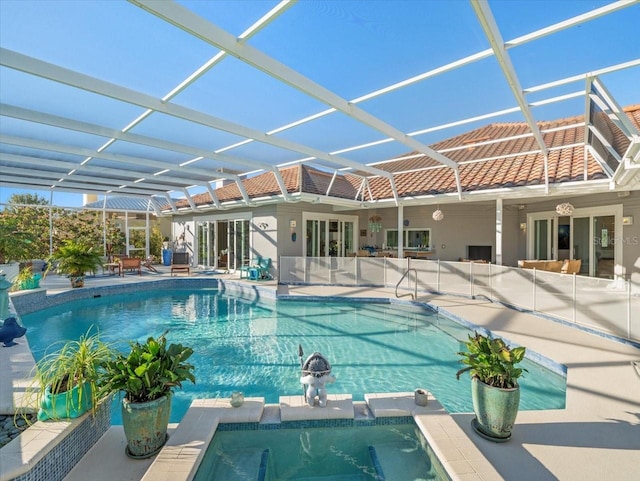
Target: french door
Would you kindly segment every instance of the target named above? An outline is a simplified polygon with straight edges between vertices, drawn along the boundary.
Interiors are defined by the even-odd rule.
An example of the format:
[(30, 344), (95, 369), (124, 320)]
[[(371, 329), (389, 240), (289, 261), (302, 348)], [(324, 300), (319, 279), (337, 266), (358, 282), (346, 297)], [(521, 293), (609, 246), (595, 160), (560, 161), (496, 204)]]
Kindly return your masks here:
[(352, 255), (354, 251), (355, 241), (356, 220), (351, 216), (340, 216), (342, 217), (312, 218), (305, 219), (306, 237), (304, 247), (304, 255), (311, 257), (344, 257)]
[(250, 221), (245, 219), (232, 219), (230, 220), (213, 220), (197, 222), (198, 264), (204, 267), (223, 269), (238, 269), (249, 259), (250, 251)]
[(580, 274), (603, 278), (614, 278), (616, 265), (621, 263), (623, 243), (617, 241), (620, 237), (622, 217), (622, 205), (576, 209), (571, 217), (562, 217), (553, 212), (534, 213), (527, 216), (528, 222), (527, 255), (529, 259), (548, 260), (581, 259)]

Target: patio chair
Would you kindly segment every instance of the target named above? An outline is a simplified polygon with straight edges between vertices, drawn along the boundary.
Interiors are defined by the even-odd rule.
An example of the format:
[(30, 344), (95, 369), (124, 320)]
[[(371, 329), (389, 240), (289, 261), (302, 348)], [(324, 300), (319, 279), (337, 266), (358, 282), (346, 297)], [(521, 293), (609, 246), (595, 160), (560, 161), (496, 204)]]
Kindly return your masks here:
[(150, 271), (156, 273), (158, 272), (154, 266), (153, 265), (154, 260), (154, 256), (149, 255), (151, 256), (147, 257), (143, 262), (142, 260), (142, 265)]
[(170, 274), (172, 277), (174, 272), (186, 272), (188, 276), (190, 273), (189, 256), (189, 252), (174, 252), (172, 256), (172, 260)]
[(228, 254), (221, 254), (218, 259), (218, 266), (217, 264), (218, 269), (223, 270), (225, 274), (229, 272), (228, 263)]
[(249, 279), (254, 280), (265, 280), (274, 279), (270, 272), (271, 264), (271, 258), (260, 258), (258, 264), (252, 268), (249, 272)]
[(245, 278), (250, 278), (250, 272), (252, 268), (257, 269), (262, 261), (262, 256), (256, 256), (252, 261), (248, 260), (249, 259), (245, 260), (245, 264), (240, 267), (240, 279)]
[(127, 257), (121, 257), (119, 261), (120, 265), (119, 274), (124, 277), (126, 271), (129, 270), (134, 272), (137, 271), (138, 275), (141, 275), (141, 259), (137, 258)]

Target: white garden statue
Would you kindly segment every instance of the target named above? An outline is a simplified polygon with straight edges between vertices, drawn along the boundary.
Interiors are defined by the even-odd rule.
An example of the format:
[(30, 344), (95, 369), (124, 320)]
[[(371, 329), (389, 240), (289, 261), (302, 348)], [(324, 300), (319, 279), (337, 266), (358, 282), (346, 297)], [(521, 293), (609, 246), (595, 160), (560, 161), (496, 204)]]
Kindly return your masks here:
[(301, 383), (306, 386), (305, 393), (306, 400), (309, 406), (315, 406), (316, 396), (318, 399), (318, 405), (325, 408), (327, 404), (327, 392), (325, 386), (326, 383), (332, 383), (336, 380), (335, 376), (331, 375), (331, 366), (327, 359), (319, 352), (315, 352), (307, 358), (302, 367), (302, 375), (300, 379)]

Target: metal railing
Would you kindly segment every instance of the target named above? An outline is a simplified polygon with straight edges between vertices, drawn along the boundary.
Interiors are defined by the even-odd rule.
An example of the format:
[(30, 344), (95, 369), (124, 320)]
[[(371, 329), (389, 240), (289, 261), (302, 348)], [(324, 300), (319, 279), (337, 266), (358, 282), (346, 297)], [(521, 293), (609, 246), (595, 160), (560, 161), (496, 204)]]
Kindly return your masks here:
[(490, 300), (553, 317), (636, 342), (640, 342), (640, 284), (636, 281), (620, 279), (604, 279), (480, 263), (369, 257), (328, 258), (324, 257), (281, 257), (279, 264), (279, 282), (283, 284), (318, 285), (364, 286), (393, 288), (400, 285), (410, 269), (415, 271), (414, 294), (431, 292), (466, 296), (474, 298), (480, 296)]
[[(416, 269), (408, 268), (398, 282), (395, 287), (395, 294), (396, 298), (406, 297), (407, 296), (411, 296), (413, 300), (417, 299), (418, 274)], [(414, 294), (410, 293), (399, 295), (398, 293), (398, 289), (403, 280), (406, 278), (408, 279), (408, 274), (413, 271), (415, 273)]]

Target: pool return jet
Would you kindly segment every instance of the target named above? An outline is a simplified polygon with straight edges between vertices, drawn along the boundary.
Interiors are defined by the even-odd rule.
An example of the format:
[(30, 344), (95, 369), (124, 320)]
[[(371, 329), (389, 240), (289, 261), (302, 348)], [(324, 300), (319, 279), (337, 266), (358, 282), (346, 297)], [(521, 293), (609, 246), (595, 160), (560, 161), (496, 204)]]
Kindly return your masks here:
[(336, 380), (335, 376), (331, 375), (331, 366), (328, 360), (319, 352), (314, 352), (303, 362), (304, 353), (300, 344), (298, 352), (301, 366), (301, 375), (300, 380), (306, 400), (309, 406), (314, 407), (316, 402), (316, 396), (318, 399), (318, 405), (325, 408), (327, 404), (327, 392), (325, 386), (326, 383), (332, 383)]

